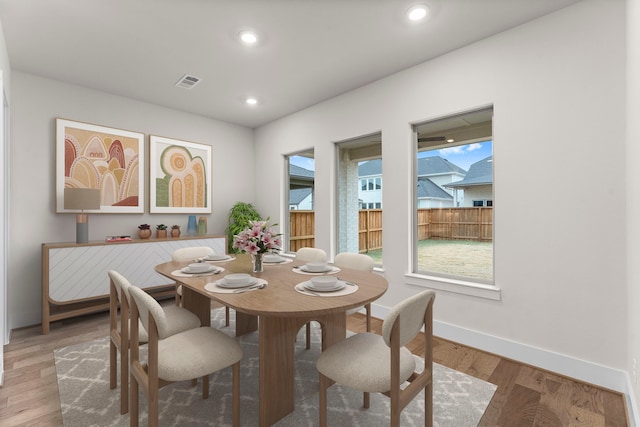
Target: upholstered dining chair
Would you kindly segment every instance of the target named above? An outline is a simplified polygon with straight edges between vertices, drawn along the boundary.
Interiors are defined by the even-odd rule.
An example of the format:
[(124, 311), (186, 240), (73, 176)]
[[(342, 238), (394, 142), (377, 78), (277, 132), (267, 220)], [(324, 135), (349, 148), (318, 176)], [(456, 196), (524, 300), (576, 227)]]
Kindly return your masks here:
[[(195, 246), (191, 247), (185, 247), (174, 250), (172, 254), (172, 261), (181, 262), (192, 261), (198, 258), (201, 258), (214, 253), (212, 248), (205, 246)], [(176, 285), (176, 305), (182, 305), (182, 285)], [(229, 327), (230, 321), (230, 312), (229, 307), (225, 307), (225, 325)]]
[[(317, 248), (305, 247), (301, 247), (296, 252), (296, 259), (306, 262), (325, 262), (328, 260), (326, 252), (324, 250)], [(306, 325), (306, 349), (310, 349), (311, 345), (311, 324), (309, 321)]]
[[(112, 270), (107, 273), (110, 279), (110, 390), (117, 387), (117, 366), (119, 353), (121, 367), (120, 370), (121, 414), (128, 413), (129, 379), (129, 357), (131, 320), (130, 315), (130, 289), (134, 286), (119, 272)], [(162, 308), (168, 323), (168, 334), (174, 334), (186, 330), (200, 327), (201, 323), (198, 317), (188, 310), (173, 305)], [(148, 335), (146, 329), (139, 324), (138, 333), (138, 343), (142, 344), (148, 342)], [(118, 322), (118, 305), (120, 309), (120, 322)]]
[[(374, 260), (369, 256), (364, 254), (343, 252), (336, 255), (334, 259), (334, 266), (341, 267), (371, 272), (374, 267)], [(366, 331), (371, 332), (371, 307), (370, 303), (364, 306), (366, 313)], [(358, 308), (351, 309), (346, 312), (347, 315), (351, 315), (360, 311), (364, 307), (356, 307)]]
[(296, 251), (296, 259), (306, 262), (325, 262), (328, 260), (326, 252), (324, 250), (317, 248), (306, 247), (302, 247)]
[[(209, 375), (228, 367), (232, 367), (232, 425), (236, 427), (240, 425), (240, 362), (243, 356), (242, 348), (235, 339), (211, 327), (204, 326), (171, 335), (169, 320), (159, 303), (142, 289), (134, 287), (130, 289), (132, 318), (130, 371), (131, 379), (131, 395), (130, 426), (137, 427), (139, 415), (139, 387), (148, 397), (148, 426), (154, 427), (158, 426), (158, 393), (160, 388), (173, 382), (202, 377), (203, 389), (203, 400), (209, 397)], [(138, 339), (139, 326), (135, 319), (139, 319), (149, 333), (147, 363), (140, 362)]]
[[(421, 390), (425, 390), (425, 427), (431, 427), (433, 422), (432, 407), (433, 394), (432, 373), (432, 335), (434, 291), (424, 291), (402, 301), (393, 307), (382, 323), (382, 335), (370, 333), (362, 333), (354, 335), (330, 347), (320, 354), (316, 364), (319, 374), (319, 419), (321, 427), (327, 427), (327, 388), (335, 382), (356, 390), (364, 392), (364, 407), (369, 408), (369, 392), (378, 392), (387, 395), (391, 401), (391, 427), (399, 427), (401, 411), (410, 403)], [(404, 346), (416, 336), (424, 324), (424, 369), (420, 372), (416, 372), (416, 361), (410, 351)], [(402, 385), (407, 381), (411, 382), (406, 386)]]

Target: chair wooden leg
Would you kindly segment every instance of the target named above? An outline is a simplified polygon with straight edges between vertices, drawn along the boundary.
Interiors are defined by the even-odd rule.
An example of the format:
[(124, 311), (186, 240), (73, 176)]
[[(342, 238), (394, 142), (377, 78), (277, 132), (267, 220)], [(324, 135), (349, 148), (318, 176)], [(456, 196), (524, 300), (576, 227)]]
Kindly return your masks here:
[(306, 348), (307, 350), (311, 348), (311, 322), (308, 322), (306, 325)]
[(117, 354), (118, 350), (114, 342), (111, 339), (110, 344), (110, 389), (114, 389), (117, 385), (117, 359), (118, 355)]
[(370, 393), (368, 392), (363, 392), (363, 406), (365, 409), (369, 409), (370, 407)]
[(121, 371), (120, 381), (121, 399), (121, 414), (126, 414), (129, 409), (129, 349), (128, 345), (121, 345), (120, 359)]
[(130, 406), (130, 427), (138, 427), (139, 419), (139, 405), (138, 398), (139, 392), (138, 387), (138, 383), (132, 373), (130, 380), (130, 396), (129, 400), (131, 405)]
[(229, 326), (230, 324), (230, 311), (229, 307), (225, 307), (225, 326)]
[(210, 376), (206, 375), (202, 377), (202, 391), (203, 399), (207, 399), (209, 396), (209, 377)]
[(327, 388), (331, 385), (331, 381), (327, 377), (322, 374), (319, 374), (319, 427), (327, 427)]
[(425, 406), (424, 404), (425, 410), (425, 427), (433, 427), (433, 378), (430, 383), (425, 387)]
[(232, 366), (232, 405), (233, 427), (240, 427), (240, 361)]
[(367, 332), (371, 332), (371, 304), (367, 304), (366, 306), (365, 304), (366, 316), (366, 330)]

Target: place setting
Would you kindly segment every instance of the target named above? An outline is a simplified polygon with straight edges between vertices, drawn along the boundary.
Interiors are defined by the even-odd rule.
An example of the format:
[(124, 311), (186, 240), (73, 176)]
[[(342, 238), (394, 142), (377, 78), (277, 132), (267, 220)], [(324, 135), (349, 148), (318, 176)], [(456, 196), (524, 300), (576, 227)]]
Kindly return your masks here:
[(305, 264), (297, 267), (293, 267), (293, 271), (300, 274), (313, 275), (335, 274), (340, 271), (340, 268), (330, 265), (325, 262), (308, 262)]
[(232, 261), (236, 259), (235, 257), (227, 254), (221, 253), (212, 253), (214, 254), (209, 254), (197, 260), (198, 262), (202, 261), (209, 262), (225, 262)]
[(349, 295), (356, 292), (359, 288), (357, 284), (339, 279), (334, 276), (323, 275), (311, 278), (310, 280), (299, 283), (295, 286), (295, 290), (300, 293), (307, 295), (323, 297), (329, 297)]
[(266, 265), (274, 265), (287, 264), (293, 262), (293, 259), (284, 257), (279, 254), (273, 253), (269, 253), (271, 254), (265, 254), (263, 257), (263, 264)]
[(255, 277), (245, 273), (235, 273), (233, 274), (229, 274), (216, 281), (207, 283), (204, 288), (206, 291), (216, 293), (233, 293), (237, 294), (262, 289), (269, 283), (263, 279)]
[(192, 263), (185, 267), (171, 272), (171, 275), (178, 277), (197, 277), (213, 275), (222, 273), (225, 269), (219, 266), (211, 265), (207, 263), (198, 262), (196, 263)]

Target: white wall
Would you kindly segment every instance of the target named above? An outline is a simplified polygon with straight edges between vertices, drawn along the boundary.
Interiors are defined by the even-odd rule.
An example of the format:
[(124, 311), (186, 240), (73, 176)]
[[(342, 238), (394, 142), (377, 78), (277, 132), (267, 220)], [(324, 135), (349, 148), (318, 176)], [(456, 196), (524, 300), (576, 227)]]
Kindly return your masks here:
[[(419, 290), (406, 284), (411, 243), (412, 189), (415, 184), (410, 165), (414, 155), (410, 124), (490, 105), (494, 105), (495, 241), (495, 282), (502, 291), (502, 300), (496, 301), (439, 291), (435, 307), (436, 321), (524, 346), (618, 370), (627, 368), (626, 342), (625, 229), (625, 5), (623, 1), (588, 0), (273, 122), (256, 130), (256, 155), (261, 161), (283, 166), (281, 155), (312, 146), (316, 164), (316, 245), (334, 254), (335, 228), (335, 158), (333, 142), (382, 131), (383, 170), (395, 171), (385, 175), (383, 198), (385, 207), (384, 220), (385, 273), (391, 288), (377, 303), (388, 307)], [(258, 177), (263, 191), (256, 195), (257, 207), (273, 218), (282, 214), (284, 200), (278, 190), (285, 172)], [(534, 209), (522, 198), (545, 201), (544, 209)], [(593, 194), (598, 194), (605, 203), (593, 203)]]
[[(30, 75), (14, 70), (12, 83), (11, 200), (11, 231), (9, 265), (9, 327), (13, 328), (40, 323), (41, 268), (41, 243), (75, 241), (75, 215), (55, 213), (55, 118), (59, 117), (145, 133), (145, 146), (148, 151), (148, 135), (152, 134), (207, 144), (213, 146), (213, 212), (208, 218), (208, 232), (223, 235), (227, 222), (227, 212), (236, 201), (254, 202), (254, 178), (251, 167), (236, 175), (238, 165), (231, 159), (241, 159), (252, 165), (254, 157), (253, 130), (210, 119)], [(89, 218), (89, 235), (91, 240), (102, 240), (106, 235), (135, 234), (138, 224), (182, 224), (186, 230), (187, 215), (144, 214), (92, 214)], [(144, 179), (148, 189), (148, 154)]]
[[(8, 235), (8, 212), (9, 198), (6, 190), (8, 186), (9, 160), (9, 148), (8, 129), (8, 123), (5, 118), (8, 117), (8, 105), (4, 104), (5, 99), (9, 102), (10, 94), (11, 70), (2, 25), (0, 21), (0, 193), (0, 307), (0, 347), (9, 342), (9, 332), (7, 310), (7, 257), (8, 247), (7, 243)], [(0, 386), (4, 383), (4, 354), (0, 351)]]
[[(628, 320), (628, 330), (627, 339), (629, 344), (627, 370), (630, 374), (630, 381), (634, 396), (631, 401), (637, 415), (640, 404), (640, 391), (638, 387), (638, 372), (640, 360), (640, 262), (640, 221), (640, 177), (638, 173), (638, 160), (640, 156), (640, 103), (640, 0), (628, 0), (627, 21), (627, 95), (627, 171), (626, 175), (627, 189), (627, 216), (628, 220), (627, 243), (627, 280), (628, 296), (627, 300)], [(635, 425), (640, 425), (636, 415)]]

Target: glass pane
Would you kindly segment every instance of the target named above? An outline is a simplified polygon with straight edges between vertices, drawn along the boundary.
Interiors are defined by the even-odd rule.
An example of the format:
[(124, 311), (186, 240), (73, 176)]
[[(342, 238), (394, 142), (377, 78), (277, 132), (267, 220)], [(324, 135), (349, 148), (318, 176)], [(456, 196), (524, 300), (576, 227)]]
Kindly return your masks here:
[(493, 281), (493, 146), (491, 131), (492, 110), (483, 110), (415, 126), (418, 145), (418, 152), (416, 162), (416, 225), (417, 235), (414, 259), (416, 272), (445, 277), (452, 277), (488, 283)]
[(289, 178), (288, 207), (288, 216), (286, 238), (282, 240), (285, 242), (285, 250), (289, 252), (295, 252), (302, 247), (315, 247), (315, 223), (314, 200), (314, 173), (315, 167), (313, 155), (313, 151), (286, 156), (289, 171), (288, 180)]
[(382, 266), (382, 177), (381, 134), (373, 134), (336, 144), (337, 154), (337, 217), (336, 253), (346, 252), (367, 254), (373, 258), (375, 265)]

